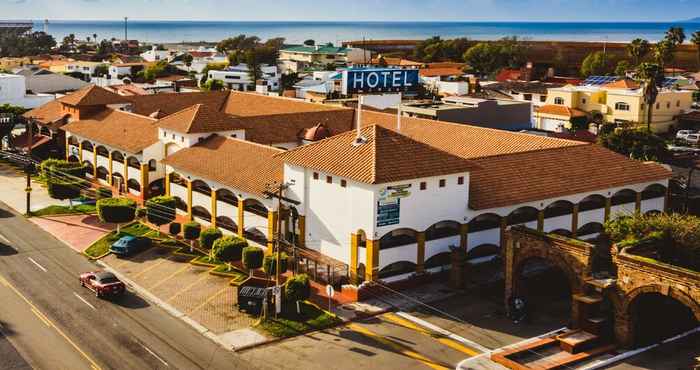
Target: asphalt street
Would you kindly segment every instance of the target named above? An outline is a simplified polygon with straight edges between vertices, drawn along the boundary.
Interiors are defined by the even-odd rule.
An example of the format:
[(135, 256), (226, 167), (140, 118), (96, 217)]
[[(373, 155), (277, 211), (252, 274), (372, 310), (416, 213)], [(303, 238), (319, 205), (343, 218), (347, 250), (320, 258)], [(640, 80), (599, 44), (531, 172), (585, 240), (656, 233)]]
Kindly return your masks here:
[(256, 367), (201, 335), (181, 320), (173, 317), (132, 292), (113, 302), (96, 298), (92, 292), (80, 286), (78, 276), (80, 272), (95, 270), (99, 268), (0, 202), (0, 311), (0, 368), (8, 369), (86, 369), (247, 369)]

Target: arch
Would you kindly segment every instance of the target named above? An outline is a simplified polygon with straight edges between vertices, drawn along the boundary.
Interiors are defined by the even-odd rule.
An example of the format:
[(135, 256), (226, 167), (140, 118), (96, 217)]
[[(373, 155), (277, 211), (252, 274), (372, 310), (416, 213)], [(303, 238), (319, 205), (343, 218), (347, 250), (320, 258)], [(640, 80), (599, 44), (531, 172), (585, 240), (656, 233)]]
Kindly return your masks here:
[(577, 234), (579, 237), (588, 235), (601, 233), (603, 230), (603, 224), (598, 222), (590, 222), (584, 225), (583, 225), (577, 230)]
[(170, 177), (170, 183), (172, 184), (176, 184), (180, 186), (187, 187), (187, 180), (177, 172), (171, 172), (171, 173), (167, 175)]
[(164, 195), (165, 193), (165, 188), (164, 184), (165, 180), (164, 178), (160, 178), (151, 182), (148, 186), (148, 195), (152, 197), (155, 196)]
[(579, 278), (567, 264), (558, 262), (556, 256), (548, 256), (542, 253), (528, 253), (527, 257), (523, 255), (514, 266), (514, 274), (512, 278), (515, 284), (512, 296), (524, 298), (535, 311), (541, 311), (542, 307), (562, 303), (567, 306), (566, 312), (570, 310), (573, 295), (581, 292), (582, 284)]
[(467, 259), (470, 260), (499, 255), (501, 251), (500, 246), (493, 244), (482, 244), (473, 248), (470, 248), (467, 254)]
[(124, 161), (124, 154), (121, 152), (116, 150), (112, 152), (112, 160), (114, 161), (123, 163)]
[(140, 183), (137, 180), (133, 179), (129, 179), (127, 182), (127, 188), (131, 190), (133, 190), (139, 192), (141, 191), (141, 187)]
[(656, 183), (658, 184), (653, 184), (646, 187), (642, 192), (641, 199), (644, 200), (665, 197), (667, 189), (666, 186)]
[(409, 273), (412, 273), (416, 271), (416, 264), (408, 261), (399, 261), (390, 264), (386, 266), (379, 271), (379, 278), (381, 279)]
[(244, 210), (248, 212), (252, 213), (261, 217), (268, 218), (268, 210), (266, 206), (262, 202), (257, 199), (253, 198), (249, 198), (244, 200)]
[(202, 180), (197, 179), (192, 181), (192, 191), (195, 192), (209, 196), (211, 196), (211, 188), (207, 183)]
[(500, 228), (500, 225), (502, 217), (500, 215), (493, 213), (488, 213), (484, 214), (480, 214), (469, 221), (468, 225), (468, 229), (469, 233), (471, 233), (485, 230), (489, 230), (495, 228)]
[(637, 192), (631, 189), (622, 189), (612, 195), (611, 200), (611, 205), (615, 206), (616, 205), (620, 205), (624, 204), (633, 203), (636, 201), (636, 196)]
[(579, 203), (579, 212), (581, 212), (598, 209), (605, 208), (606, 199), (603, 195), (597, 194), (592, 194), (582, 199)]
[(157, 162), (155, 159), (152, 159), (148, 161), (148, 167), (149, 171), (154, 171), (156, 170)]
[(127, 163), (129, 167), (137, 169), (140, 169), (140, 162), (137, 158), (133, 156), (129, 156), (127, 159)]
[(425, 230), (425, 239), (426, 241), (439, 239), (457, 235), (461, 234), (460, 233), (460, 223), (455, 221), (450, 220), (446, 220), (435, 223)]
[(85, 167), (86, 174), (91, 175), (94, 173), (94, 167), (92, 163), (84, 159), (83, 164)]
[(108, 177), (108, 170), (103, 166), (98, 166), (97, 169), (97, 178), (106, 181)]
[(176, 203), (176, 209), (186, 212), (187, 212), (188, 208), (187, 204), (184, 200), (177, 196), (173, 197)]
[(358, 229), (356, 233), (358, 240), (358, 246), (363, 247), (367, 246), (366, 245), (367, 240), (367, 236), (365, 231), (361, 229)]
[(69, 145), (78, 146), (79, 144), (79, 143), (78, 139), (74, 136), (69, 136), (67, 141)]
[(219, 228), (227, 230), (231, 232), (236, 233), (237, 231), (237, 224), (230, 218), (226, 216), (219, 216), (217, 217), (216, 218), (216, 224)]
[(573, 202), (566, 200), (557, 200), (544, 208), (544, 219), (550, 218), (568, 215), (573, 213), (573, 206), (574, 206)]
[(82, 141), (82, 149), (88, 151), (93, 151), (93, 145), (90, 141), (86, 140)]
[(401, 228), (390, 231), (383, 235), (380, 239), (380, 250), (383, 250), (417, 243), (417, 231), (409, 228)]
[(211, 214), (205, 207), (199, 206), (195, 206), (193, 207), (192, 208), (192, 216), (196, 218), (199, 218), (205, 221), (210, 222), (211, 220)]
[(524, 206), (526, 207), (521, 207), (514, 210), (507, 216), (507, 221), (509, 226), (514, 225), (520, 224), (524, 224), (538, 220), (539, 209), (529, 206)]
[(255, 242), (262, 245), (266, 245), (267, 243), (267, 238), (265, 234), (263, 232), (256, 228), (250, 228), (249, 230), (245, 230), (244, 233), (245, 238)]
[(96, 147), (96, 149), (98, 156), (107, 157), (109, 156), (109, 150), (105, 147), (101, 145), (100, 145)]
[(238, 197), (231, 191), (225, 188), (221, 188), (216, 190), (217, 200), (230, 205), (237, 206), (238, 206)]
[(79, 163), (80, 161), (78, 157), (74, 155), (70, 155), (67, 160), (70, 162), (72, 162)]
[[(652, 284), (639, 287), (626, 294), (626, 297), (621, 308), (622, 312), (629, 314), (630, 312), (630, 308), (635, 299), (641, 295), (646, 294), (655, 293), (671, 297), (691, 309), (697, 321), (700, 321), (700, 302), (697, 302), (686, 294), (676, 289), (668, 288), (667, 290), (664, 286), (657, 284)], [(668, 295), (664, 293), (668, 291)]]
[(527, 248), (517, 254), (516, 259), (513, 264), (513, 278), (518, 279), (522, 276), (523, 269), (529, 261), (536, 259), (543, 260), (549, 265), (558, 268), (567, 278), (572, 294), (577, 294), (582, 290), (583, 284), (577, 271), (585, 271), (588, 269), (583, 266), (579, 269), (574, 268), (574, 266), (581, 266), (580, 262), (566, 254), (556, 249), (550, 248), (546, 249), (540, 248)]
[(112, 172), (112, 185), (115, 186), (120, 194), (125, 191), (126, 186), (126, 182), (124, 176), (120, 173), (116, 172)]
[(445, 266), (451, 264), (451, 252), (447, 251), (446, 252), (442, 252), (435, 255), (427, 259), (424, 263), (425, 268), (427, 269)]

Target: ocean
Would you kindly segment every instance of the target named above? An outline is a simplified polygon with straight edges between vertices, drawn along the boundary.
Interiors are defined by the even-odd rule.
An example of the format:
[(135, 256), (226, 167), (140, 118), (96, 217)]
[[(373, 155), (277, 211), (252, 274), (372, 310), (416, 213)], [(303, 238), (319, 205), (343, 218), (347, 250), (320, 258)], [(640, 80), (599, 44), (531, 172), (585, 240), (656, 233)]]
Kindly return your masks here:
[[(661, 23), (641, 22), (631, 23), (521, 22), (333, 22), (217, 21), (159, 21), (129, 20), (128, 25), (128, 37), (144, 42), (161, 43), (208, 41), (216, 41), (239, 34), (256, 35), (264, 40), (275, 37), (285, 37), (288, 43), (300, 43), (307, 39), (313, 39), (319, 42), (332, 42), (337, 43), (348, 40), (371, 39), (423, 39), (433, 36), (440, 36), (444, 38), (465, 37), (478, 40), (490, 40), (512, 35), (533, 40), (553, 40), (626, 42), (638, 37), (654, 41), (663, 38), (665, 31), (672, 26), (682, 26), (688, 36), (693, 32), (700, 29), (700, 23)], [(49, 21), (49, 32), (58, 40), (71, 33), (82, 39), (97, 33), (98, 39), (124, 38), (124, 21)], [(35, 30), (43, 30), (43, 21), (35, 21)]]

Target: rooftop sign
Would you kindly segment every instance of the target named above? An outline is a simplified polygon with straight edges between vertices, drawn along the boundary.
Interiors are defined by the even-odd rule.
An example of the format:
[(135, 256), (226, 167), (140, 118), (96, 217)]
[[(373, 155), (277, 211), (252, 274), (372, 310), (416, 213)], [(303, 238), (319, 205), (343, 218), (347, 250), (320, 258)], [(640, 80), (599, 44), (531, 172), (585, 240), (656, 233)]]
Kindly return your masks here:
[(367, 93), (396, 92), (415, 91), (419, 83), (419, 69), (402, 69), (378, 68), (376, 69), (349, 69), (342, 72), (343, 79), (342, 92), (345, 95), (356, 93)]

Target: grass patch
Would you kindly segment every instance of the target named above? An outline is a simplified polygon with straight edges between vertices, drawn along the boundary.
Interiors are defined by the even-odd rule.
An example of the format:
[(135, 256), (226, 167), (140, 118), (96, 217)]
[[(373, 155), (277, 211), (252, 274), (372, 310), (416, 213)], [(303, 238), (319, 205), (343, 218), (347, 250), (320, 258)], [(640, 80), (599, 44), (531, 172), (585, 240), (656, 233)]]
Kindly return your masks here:
[(232, 282), (235, 284), (239, 284), (244, 281), (249, 277), (249, 274), (241, 271), (233, 267), (229, 270), (227, 264), (222, 264), (211, 270), (218, 275), (223, 275), (232, 278)]
[(289, 337), (299, 335), (311, 331), (324, 329), (338, 324), (342, 322), (339, 318), (307, 302), (300, 303), (301, 309), (301, 314), (297, 314), (295, 304), (286, 304), (283, 313), (276, 318), (270, 317), (269, 319), (260, 321), (256, 326), (274, 337)]
[(144, 236), (153, 230), (144, 224), (142, 224), (137, 222), (121, 228), (120, 233), (117, 234), (116, 231), (113, 231), (103, 237), (86, 249), (84, 252), (87, 256), (94, 258), (98, 258), (104, 255), (108, 252), (111, 245), (122, 237), (127, 236)]
[(71, 208), (68, 206), (56, 205), (52, 205), (39, 210), (35, 211), (30, 214), (33, 216), (41, 216), (64, 215), (91, 214), (96, 214), (96, 209), (95, 205), (85, 204), (78, 204), (80, 205), (75, 205)]
[(207, 265), (212, 265), (212, 266), (216, 265), (220, 265), (224, 263), (224, 262), (219, 260), (215, 258), (212, 258), (208, 255), (201, 255), (190, 262), (192, 262)]

